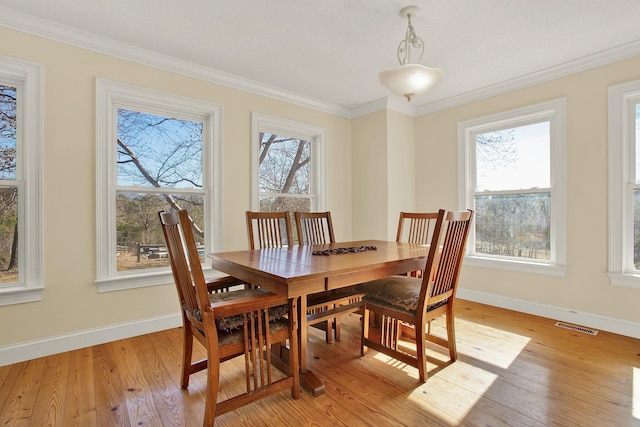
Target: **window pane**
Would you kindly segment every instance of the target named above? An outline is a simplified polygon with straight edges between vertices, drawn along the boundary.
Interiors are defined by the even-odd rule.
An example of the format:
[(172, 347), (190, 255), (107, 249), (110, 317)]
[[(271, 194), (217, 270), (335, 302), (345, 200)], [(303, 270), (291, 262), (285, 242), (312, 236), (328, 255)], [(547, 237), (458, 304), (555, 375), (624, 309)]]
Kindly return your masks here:
[(18, 262), (17, 253), (18, 249), (17, 218), (18, 190), (14, 187), (0, 187), (0, 283), (16, 282), (18, 279)]
[(311, 198), (289, 197), (272, 197), (260, 196), (260, 211), (265, 212), (275, 212), (284, 211), (297, 212), (295, 211), (304, 212), (311, 212)]
[(640, 183), (640, 103), (635, 104), (635, 132), (633, 135), (635, 138), (635, 157), (636, 163), (635, 161), (636, 166), (635, 181), (637, 184)]
[(16, 97), (17, 95), (16, 88), (2, 85), (0, 85), (0, 180), (16, 180)]
[(518, 190), (522, 189), (545, 188), (550, 188), (550, 121), (485, 133), (477, 135), (475, 140), (476, 158), (476, 191)]
[(199, 195), (169, 195), (126, 193), (118, 193), (116, 200), (117, 271), (141, 269), (169, 266), (164, 237), (159, 223), (158, 212), (164, 210), (187, 209), (195, 225), (193, 229), (196, 242), (201, 249), (201, 261), (204, 262), (204, 197)]
[(260, 132), (259, 175), (259, 193), (310, 194), (310, 164), (311, 145), (310, 141)]
[(636, 189), (633, 193), (634, 213), (634, 233), (633, 256), (633, 268), (636, 270), (640, 270), (640, 189)]
[(550, 260), (550, 193), (534, 193), (530, 194), (479, 196), (475, 197), (476, 216), (475, 221), (475, 253), (544, 260)]
[(122, 109), (118, 109), (118, 149), (117, 182), (118, 186), (132, 186), (174, 188), (202, 188), (202, 167), (203, 127), (202, 123)]

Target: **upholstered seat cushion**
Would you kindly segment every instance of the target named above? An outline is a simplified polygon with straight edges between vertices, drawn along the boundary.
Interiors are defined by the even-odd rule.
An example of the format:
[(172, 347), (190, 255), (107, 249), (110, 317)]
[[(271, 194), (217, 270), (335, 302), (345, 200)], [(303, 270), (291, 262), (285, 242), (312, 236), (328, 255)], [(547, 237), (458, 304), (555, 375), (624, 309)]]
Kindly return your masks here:
[(360, 284), (359, 288), (365, 295), (364, 300), (381, 303), (409, 312), (415, 313), (418, 303), (422, 280), (412, 277), (396, 275)]
[[(254, 296), (265, 292), (264, 290), (258, 289), (245, 289), (233, 291), (209, 294), (209, 298), (212, 304), (224, 302), (232, 302), (236, 300)], [(244, 322), (244, 315), (239, 314), (231, 316), (216, 319), (216, 326), (219, 331), (232, 332), (233, 330), (242, 329)], [(287, 317), (289, 310), (288, 304), (277, 306), (268, 309), (270, 323)], [(201, 311), (198, 309), (191, 313), (197, 320), (202, 321)]]
[(358, 295), (362, 293), (357, 285), (348, 287), (335, 289), (333, 290), (317, 293), (308, 295), (307, 300), (307, 305), (310, 307), (315, 305), (319, 305), (332, 302), (337, 300), (346, 299)]
[[(359, 288), (365, 295), (364, 300), (388, 306), (415, 314), (419, 299), (419, 296), (422, 283), (422, 279), (400, 275), (396, 275), (360, 284)], [(447, 303), (449, 301), (445, 300), (428, 306), (426, 311), (430, 311)]]
[[(244, 328), (242, 328), (242, 323), (240, 326), (235, 329), (231, 329), (223, 330), (218, 327), (218, 345), (223, 346), (243, 341), (244, 337)], [(269, 322), (269, 328), (271, 333), (273, 334), (278, 332), (285, 328), (289, 328), (289, 321), (285, 318), (281, 318)], [(270, 315), (271, 318), (271, 312)]]

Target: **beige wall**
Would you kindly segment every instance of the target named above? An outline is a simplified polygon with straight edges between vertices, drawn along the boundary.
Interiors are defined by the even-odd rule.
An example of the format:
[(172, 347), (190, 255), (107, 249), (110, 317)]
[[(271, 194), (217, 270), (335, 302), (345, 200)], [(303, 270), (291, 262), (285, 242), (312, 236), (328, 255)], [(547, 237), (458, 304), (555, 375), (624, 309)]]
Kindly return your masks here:
[(546, 306), (559, 307), (569, 312), (587, 313), (604, 321), (616, 319), (622, 323), (635, 322), (636, 332), (640, 318), (640, 290), (609, 285), (607, 274), (607, 91), (609, 86), (640, 78), (640, 57), (546, 83), (421, 117), (416, 120), (416, 162), (427, 167), (416, 167), (416, 205), (419, 210), (431, 210), (439, 207), (458, 208), (457, 193), (457, 122), (564, 97), (567, 101), (567, 183), (568, 205), (567, 238), (567, 277), (555, 277), (465, 266), (461, 278), (461, 287), (472, 295), (489, 294), (488, 299), (526, 301), (530, 307), (541, 304), (541, 312)]
[(244, 213), (250, 206), (250, 113), (256, 111), (327, 128), (327, 208), (332, 211), (337, 240), (393, 237), (399, 210), (431, 211), (440, 208), (457, 209), (457, 122), (562, 97), (567, 97), (568, 133), (568, 273), (562, 278), (471, 267), (463, 268), (461, 289), (469, 295), (482, 295), (543, 306), (553, 306), (612, 319), (638, 327), (640, 290), (609, 286), (607, 276), (607, 86), (640, 78), (640, 57), (478, 102), (416, 118), (391, 111), (380, 111), (352, 120), (347, 119), (47, 40), (0, 27), (0, 54), (44, 65), (45, 87), (44, 195), (45, 287), (43, 301), (0, 307), (0, 350), (27, 341), (43, 341), (179, 313), (173, 285), (168, 285), (99, 294), (95, 285), (95, 78), (102, 78), (223, 104), (224, 192), (223, 196), (224, 250), (247, 248)]
[(96, 244), (95, 217), (95, 79), (101, 78), (214, 102), (223, 105), (223, 139), (224, 171), (223, 217), (224, 227), (223, 246), (225, 250), (243, 249), (247, 247), (244, 212), (250, 208), (251, 174), (250, 170), (251, 112), (255, 111), (327, 128), (327, 164), (332, 166), (327, 178), (327, 208), (331, 210), (337, 237), (345, 240), (351, 238), (351, 123), (347, 119), (225, 87), (21, 33), (0, 27), (0, 54), (44, 65), (44, 193), (45, 288), (42, 301), (0, 307), (0, 348), (22, 342), (75, 334), (179, 313), (173, 284), (98, 294), (94, 281), (96, 272), (95, 249)]

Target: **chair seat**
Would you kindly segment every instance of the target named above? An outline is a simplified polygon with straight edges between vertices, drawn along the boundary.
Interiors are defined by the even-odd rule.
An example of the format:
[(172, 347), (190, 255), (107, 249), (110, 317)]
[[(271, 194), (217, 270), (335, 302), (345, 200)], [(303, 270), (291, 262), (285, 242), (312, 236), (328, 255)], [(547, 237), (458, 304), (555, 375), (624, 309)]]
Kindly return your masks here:
[(346, 299), (363, 293), (361, 291), (357, 285), (354, 286), (336, 289), (328, 291), (308, 295), (307, 299), (307, 303), (308, 307), (325, 304), (339, 300)]
[(364, 301), (380, 302), (398, 309), (412, 313), (415, 313), (419, 300), (419, 296), (422, 283), (422, 279), (406, 276), (396, 275), (368, 282), (360, 286), (360, 290), (365, 294)]
[[(212, 305), (218, 304), (222, 302), (231, 302), (243, 299), (252, 298), (267, 293), (267, 292), (261, 289), (246, 289), (234, 291), (210, 294), (208, 295)], [(226, 333), (226, 335), (233, 335), (234, 332), (240, 331), (240, 339), (242, 339), (242, 333), (244, 322), (244, 315), (235, 315), (216, 319), (216, 327), (220, 333)], [(289, 310), (288, 304), (270, 307), (268, 311), (270, 324), (285, 318), (286, 320)], [(192, 316), (201, 322), (202, 320), (200, 309), (195, 310), (189, 310)], [(278, 324), (270, 326), (273, 333), (280, 329)], [(286, 326), (287, 321), (283, 322)]]

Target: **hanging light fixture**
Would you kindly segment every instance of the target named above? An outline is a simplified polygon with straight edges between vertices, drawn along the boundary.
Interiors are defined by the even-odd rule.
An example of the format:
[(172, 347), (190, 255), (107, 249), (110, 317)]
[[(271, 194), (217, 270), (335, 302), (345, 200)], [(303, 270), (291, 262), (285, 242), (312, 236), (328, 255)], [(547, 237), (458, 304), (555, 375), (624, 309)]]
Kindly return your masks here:
[[(380, 83), (384, 86), (390, 89), (393, 93), (406, 97), (407, 101), (411, 101), (412, 97), (426, 92), (442, 80), (444, 73), (441, 69), (425, 67), (417, 63), (421, 59), (424, 52), (424, 44), (422, 39), (416, 35), (412, 24), (411, 19), (418, 11), (418, 7), (414, 6), (408, 6), (400, 9), (400, 16), (408, 19), (408, 26), (405, 39), (400, 42), (397, 52), (397, 56), (401, 67), (391, 70), (382, 71), (379, 75)], [(419, 50), (419, 56), (415, 64), (411, 62), (411, 48)]]

